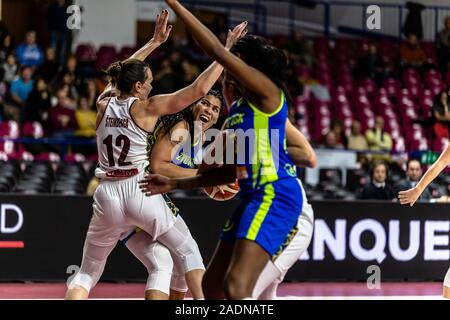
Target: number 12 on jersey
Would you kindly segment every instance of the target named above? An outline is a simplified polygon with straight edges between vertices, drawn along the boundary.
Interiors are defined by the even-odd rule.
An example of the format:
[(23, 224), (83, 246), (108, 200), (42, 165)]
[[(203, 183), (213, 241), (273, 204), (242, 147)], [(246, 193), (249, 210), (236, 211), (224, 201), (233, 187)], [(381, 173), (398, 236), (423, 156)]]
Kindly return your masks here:
[[(132, 163), (125, 161), (127, 157), (128, 153), (130, 149), (130, 141), (128, 137), (124, 135), (118, 135), (115, 141), (115, 147), (121, 148), (120, 155), (117, 162), (119, 167), (132, 165)], [(109, 135), (103, 140), (103, 144), (106, 145), (109, 165), (111, 167), (115, 167), (114, 149), (113, 142), (113, 135)]]

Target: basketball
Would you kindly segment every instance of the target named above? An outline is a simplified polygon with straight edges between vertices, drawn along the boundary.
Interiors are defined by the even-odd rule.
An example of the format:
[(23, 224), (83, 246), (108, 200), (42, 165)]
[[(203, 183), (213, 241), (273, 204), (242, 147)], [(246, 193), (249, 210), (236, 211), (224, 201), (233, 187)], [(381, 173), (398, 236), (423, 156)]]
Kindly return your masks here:
[[(234, 183), (232, 183), (225, 185), (220, 186), (206, 187), (203, 189), (206, 194), (211, 198), (217, 201), (224, 201), (232, 199), (239, 191), (239, 186), (237, 178)], [(222, 189), (222, 193), (221, 191), (220, 189)]]

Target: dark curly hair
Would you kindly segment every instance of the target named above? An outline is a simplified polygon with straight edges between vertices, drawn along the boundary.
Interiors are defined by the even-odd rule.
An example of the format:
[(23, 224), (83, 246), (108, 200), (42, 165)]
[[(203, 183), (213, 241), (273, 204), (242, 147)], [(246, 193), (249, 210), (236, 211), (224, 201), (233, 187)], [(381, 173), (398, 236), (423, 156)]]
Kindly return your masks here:
[(289, 105), (291, 105), (292, 100), (289, 94), (286, 83), (287, 75), (287, 69), (288, 61), (286, 56), (283, 51), (269, 44), (264, 38), (253, 35), (246, 35), (238, 40), (233, 46), (230, 51), (235, 54), (238, 54), (240, 58), (250, 66), (260, 71), (268, 77), (277, 86), (284, 91)]

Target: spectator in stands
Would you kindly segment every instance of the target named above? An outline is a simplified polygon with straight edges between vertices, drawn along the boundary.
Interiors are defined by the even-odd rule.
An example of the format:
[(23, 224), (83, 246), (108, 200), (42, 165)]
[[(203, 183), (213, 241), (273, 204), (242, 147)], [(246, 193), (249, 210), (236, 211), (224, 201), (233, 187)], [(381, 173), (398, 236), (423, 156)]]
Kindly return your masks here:
[(90, 108), (95, 109), (96, 107), (96, 101), (99, 94), (94, 80), (90, 79), (87, 83), (86, 88), (84, 95), (85, 95), (88, 101), (88, 104)]
[[(407, 190), (411, 188), (415, 187), (421, 178), (423, 173), (420, 161), (416, 159), (409, 159), (407, 163), (406, 179), (398, 183), (396, 187), (396, 194), (401, 191)], [(418, 201), (429, 201), (432, 197), (430, 190), (426, 188), (419, 197)]]
[(348, 143), (347, 144), (347, 148), (351, 150), (355, 150), (359, 151), (368, 150), (368, 143), (366, 138), (361, 132), (361, 125), (359, 121), (355, 120), (353, 120), (351, 128), (351, 132), (347, 139)]
[(0, 64), (1, 64), (6, 61), (7, 58), (9, 54), (13, 53), (14, 49), (13, 51), (14, 46), (12, 42), (12, 38), (11, 34), (7, 33), (9, 34), (5, 34), (3, 38), (0, 38)]
[(181, 87), (185, 87), (192, 83), (198, 76), (200, 73), (198, 66), (191, 62), (187, 60), (183, 60), (185, 61), (182, 61), (181, 65), (183, 72)]
[(424, 51), (421, 47), (419, 43), (418, 39), (416, 35), (412, 33), (407, 35), (407, 40), (400, 45), (400, 61), (401, 67), (405, 68), (410, 67), (416, 68), (420, 68), (426, 63), (427, 59), (426, 55)]
[(48, 47), (45, 52), (45, 60), (42, 66), (39, 68), (38, 73), (48, 84), (51, 84), (55, 78), (58, 72), (58, 63), (57, 63), (54, 49), (52, 47)]
[(59, 65), (63, 65), (65, 60), (66, 52), (67, 47), (70, 34), (70, 31), (67, 27), (67, 21), (69, 17), (69, 13), (67, 13), (67, 5), (65, 0), (57, 0), (52, 2), (48, 9), (48, 29), (50, 33), (51, 39), (51, 47), (55, 50), (57, 61)]
[(54, 107), (50, 109), (49, 114), (48, 130), (52, 137), (59, 138), (69, 138), (74, 136), (74, 131), (78, 128), (74, 110), (70, 107), (70, 100), (68, 95), (69, 89), (66, 84), (57, 91), (58, 104)]
[(321, 145), (322, 148), (333, 149), (343, 149), (344, 147), (344, 145), (343, 144), (338, 142), (338, 138), (335, 132), (333, 131), (329, 131), (324, 137), (323, 142)]
[(32, 68), (26, 66), (21, 68), (20, 77), (12, 82), (10, 87), (11, 101), (19, 114), (14, 113), (13, 119), (20, 122), (23, 121), (25, 113), (26, 103), (30, 93), (33, 89), (34, 84), (34, 80), (32, 78), (33, 73)]
[(4, 114), (3, 116), (4, 108), (4, 103), (6, 98), (7, 90), (7, 86), (5, 82), (4, 81), (4, 69), (0, 68), (0, 121), (2, 121)]
[[(347, 138), (345, 135), (343, 122), (339, 119), (333, 119), (331, 123), (329, 132), (333, 132), (334, 134), (334, 138), (330, 136), (328, 138), (330, 141), (335, 140), (334, 146), (338, 148), (344, 148), (347, 143)], [(323, 137), (323, 141), (325, 145), (329, 144), (326, 142), (328, 134), (328, 133)]]
[(291, 35), (290, 40), (285, 47), (289, 53), (289, 58), (295, 63), (300, 63), (312, 68), (315, 62), (314, 56), (314, 52), (312, 42), (307, 40), (304, 36), (302, 30), (294, 30)]
[(26, 33), (25, 42), (19, 45), (16, 49), (16, 54), (19, 62), (22, 66), (35, 67), (39, 67), (43, 63), (44, 59), (44, 55), (42, 50), (36, 42), (36, 31), (30, 31)]
[(367, 140), (368, 144), (370, 150), (377, 151), (383, 151), (390, 152), (392, 148), (392, 140), (390, 134), (384, 131), (384, 119), (378, 115), (375, 119), (375, 125), (373, 129), (367, 130), (366, 135)]
[(444, 24), (444, 29), (439, 32), (436, 40), (438, 59), (439, 66), (442, 71), (450, 71), (449, 65), (450, 59), (450, 16), (446, 16)]
[[(89, 104), (87, 96), (83, 96), (79, 99), (77, 111), (75, 111), (75, 115), (77, 122), (78, 128), (75, 132), (75, 137), (83, 139), (91, 139), (95, 138), (96, 134), (96, 112)], [(96, 153), (96, 145), (73, 145), (72, 149), (74, 153), (80, 153), (88, 156)]]
[(70, 55), (67, 59), (66, 65), (62, 69), (58, 76), (58, 78), (60, 81), (64, 79), (64, 76), (69, 75), (71, 80), (70, 82), (76, 89), (78, 93), (82, 88), (83, 84), (83, 82), (80, 76), (78, 68), (78, 61), (75, 55)]
[(73, 100), (78, 100), (79, 96), (78, 90), (77, 89), (75, 85), (75, 78), (72, 74), (68, 73), (66, 73), (63, 75), (62, 82), (63, 84), (68, 86), (69, 90), (69, 97)]
[(8, 55), (6, 60), (1, 66), (5, 73), (4, 75), (4, 79), (5, 83), (9, 84), (15, 80), (17, 73), (19, 67), (18, 66), (15, 55), (12, 53)]
[(76, 137), (87, 138), (94, 138), (96, 135), (96, 113), (91, 107), (88, 102), (88, 98), (84, 96), (79, 98), (78, 108), (75, 112), (75, 116), (77, 121), (78, 129), (75, 133)]
[(39, 78), (35, 80), (35, 85), (28, 98), (26, 107), (25, 118), (26, 121), (33, 121), (40, 122), (41, 124), (46, 122), (48, 118), (48, 113), (51, 107), (51, 95), (48, 89), (48, 86), (46, 82), (43, 78)]
[(368, 47), (368, 51), (366, 55), (360, 58), (359, 58), (355, 72), (355, 77), (358, 79), (371, 78), (380, 86), (383, 80), (389, 76), (388, 70), (386, 65), (381, 57), (378, 53), (375, 43), (371, 42)]
[(169, 59), (164, 59), (162, 62), (158, 71), (155, 75), (154, 78), (156, 82), (156, 86), (155, 90), (159, 93), (167, 93), (176, 91), (178, 81), (171, 64)]
[(449, 138), (450, 113), (448, 104), (449, 104), (450, 99), (447, 92), (445, 90), (436, 95), (435, 97), (433, 105), (431, 112), (432, 113), (431, 118), (432, 118), (434, 138), (438, 139), (445, 138)]
[(359, 196), (360, 199), (369, 200), (391, 200), (395, 199), (395, 194), (393, 188), (388, 184), (387, 179), (387, 175), (388, 169), (387, 165), (383, 162), (376, 162), (373, 166), (371, 172), (371, 182), (364, 187), (361, 192)]

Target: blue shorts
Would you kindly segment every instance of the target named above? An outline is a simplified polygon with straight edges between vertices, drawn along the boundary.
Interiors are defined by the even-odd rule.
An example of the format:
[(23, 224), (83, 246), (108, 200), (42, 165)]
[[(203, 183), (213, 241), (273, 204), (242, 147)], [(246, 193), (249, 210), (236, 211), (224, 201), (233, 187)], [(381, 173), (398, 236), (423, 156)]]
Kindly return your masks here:
[(235, 211), (227, 222), (222, 232), (221, 240), (232, 243), (239, 239), (247, 239), (258, 243), (272, 257), (278, 252), (288, 238), (291, 231), (296, 227), (298, 218), (301, 213), (303, 202), (303, 198), (301, 188), (296, 178), (288, 178), (269, 183), (243, 196), (241, 205)]

